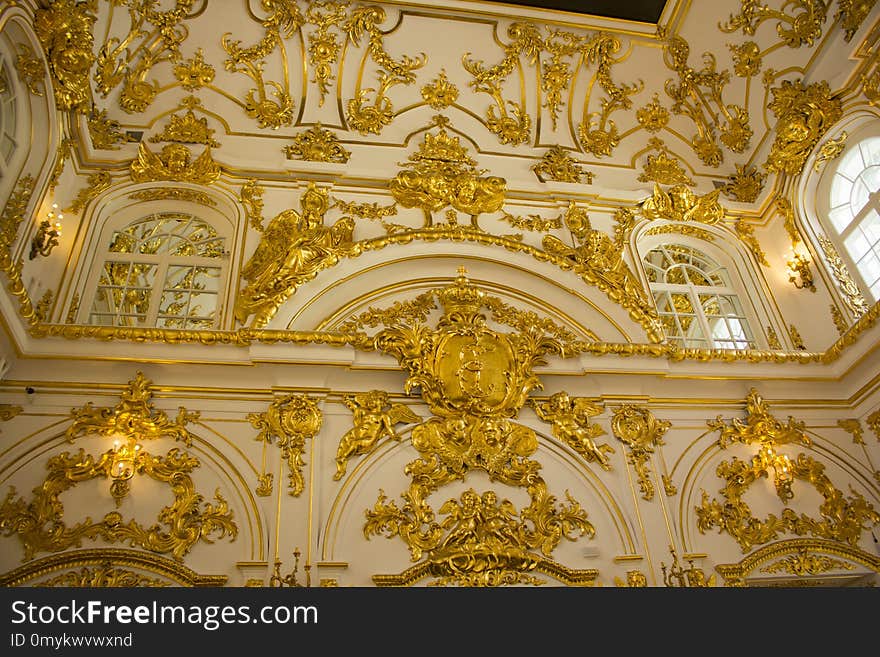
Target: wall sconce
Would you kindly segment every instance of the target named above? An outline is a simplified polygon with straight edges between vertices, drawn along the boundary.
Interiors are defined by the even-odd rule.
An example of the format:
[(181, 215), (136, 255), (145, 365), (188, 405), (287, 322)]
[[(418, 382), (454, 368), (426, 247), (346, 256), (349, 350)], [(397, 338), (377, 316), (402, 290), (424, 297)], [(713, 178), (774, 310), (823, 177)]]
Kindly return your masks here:
[(295, 560), (294, 568), (292, 572), (284, 576), (280, 575), (281, 559), (276, 559), (274, 563), (273, 575), (270, 577), (269, 584), (272, 587), (284, 587), (282, 586), (297, 587), (310, 586), (310, 565), (305, 566), (306, 584), (300, 584), (297, 579), (297, 574), (299, 566), (300, 551), (297, 547), (293, 553)]
[(785, 503), (793, 498), (793, 493), (791, 487), (793, 481), (792, 466), (791, 461), (787, 455), (776, 453), (772, 445), (763, 444), (758, 455), (764, 470), (772, 467), (775, 473), (774, 482), (778, 496)]
[(812, 292), (816, 292), (816, 289), (810, 267), (810, 260), (808, 256), (792, 251), (786, 264), (789, 275), (789, 282), (793, 283), (796, 288), (801, 289), (808, 289)]
[(119, 440), (114, 441), (112, 453), (112, 462), (110, 468), (110, 475), (112, 479), (111, 493), (118, 507), (122, 500), (130, 490), (130, 481), (134, 474), (136, 466), (136, 462), (141, 450), (141, 446), (128, 438), (124, 443)]
[(29, 255), (29, 259), (33, 260), (37, 255), (48, 256), (54, 247), (58, 245), (61, 234), (61, 221), (64, 215), (56, 212), (58, 208), (57, 204), (53, 204), (52, 209), (47, 213), (47, 218), (40, 222), (37, 232), (32, 241)]

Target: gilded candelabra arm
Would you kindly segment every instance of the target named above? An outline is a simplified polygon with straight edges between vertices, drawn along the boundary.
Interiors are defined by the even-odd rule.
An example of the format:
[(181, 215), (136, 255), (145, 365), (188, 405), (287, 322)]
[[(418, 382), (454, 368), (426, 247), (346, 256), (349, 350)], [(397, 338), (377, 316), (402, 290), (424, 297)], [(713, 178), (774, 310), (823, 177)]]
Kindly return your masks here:
[(306, 584), (300, 584), (297, 577), (299, 569), (299, 564), (301, 553), (298, 547), (293, 551), (294, 561), (294, 566), (291, 572), (285, 575), (281, 575), (281, 571), (282, 561), (276, 557), (273, 568), (273, 573), (270, 577), (269, 582), (270, 587), (310, 587), (310, 565), (306, 565), (304, 569), (306, 580)]

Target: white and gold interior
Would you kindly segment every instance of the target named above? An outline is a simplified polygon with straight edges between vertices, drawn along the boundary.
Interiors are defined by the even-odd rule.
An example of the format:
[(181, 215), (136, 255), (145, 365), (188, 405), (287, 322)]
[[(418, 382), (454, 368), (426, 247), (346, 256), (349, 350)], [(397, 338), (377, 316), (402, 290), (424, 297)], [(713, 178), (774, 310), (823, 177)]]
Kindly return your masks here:
[(656, 23), (473, 0), (444, 3), (313, 0), (8, 0), (0, 5), (0, 488), (0, 584), (19, 586), (874, 586), (880, 571), (880, 6), (852, 0), (667, 0)]

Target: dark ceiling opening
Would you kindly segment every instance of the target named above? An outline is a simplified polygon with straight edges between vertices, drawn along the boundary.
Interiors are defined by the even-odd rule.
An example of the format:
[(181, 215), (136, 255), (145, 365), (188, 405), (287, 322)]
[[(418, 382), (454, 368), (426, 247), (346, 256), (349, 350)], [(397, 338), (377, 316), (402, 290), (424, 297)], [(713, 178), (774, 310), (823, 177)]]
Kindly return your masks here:
[(657, 24), (667, 0), (507, 0), (503, 3), (528, 7), (558, 10), (580, 14)]

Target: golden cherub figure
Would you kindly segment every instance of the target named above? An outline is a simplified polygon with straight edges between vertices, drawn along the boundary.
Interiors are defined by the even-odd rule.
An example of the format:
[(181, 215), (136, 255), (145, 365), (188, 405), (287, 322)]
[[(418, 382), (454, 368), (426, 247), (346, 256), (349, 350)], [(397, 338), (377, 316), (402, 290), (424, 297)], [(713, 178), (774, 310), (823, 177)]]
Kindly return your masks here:
[(539, 403), (532, 400), (532, 405), (540, 420), (551, 423), (554, 436), (569, 445), (579, 453), (589, 462), (598, 462), (603, 469), (610, 470), (611, 466), (607, 454), (615, 452), (614, 448), (606, 444), (597, 445), (593, 439), (606, 433), (602, 427), (590, 422), (590, 418), (601, 413), (602, 409), (585, 398), (571, 398), (565, 390), (552, 395), (547, 402)]
[(207, 185), (216, 181), (221, 173), (221, 168), (213, 159), (209, 145), (194, 161), (188, 148), (182, 144), (174, 143), (165, 145), (157, 156), (141, 141), (137, 156), (130, 165), (130, 174), (133, 182), (166, 181), (186, 182)]
[(378, 390), (344, 396), (343, 401), (354, 414), (352, 429), (344, 434), (338, 447), (336, 458), (337, 470), (333, 478), (338, 481), (346, 473), (347, 460), (356, 455), (365, 454), (372, 450), (380, 439), (387, 435), (399, 441), (400, 437), (395, 430), (395, 425), (401, 423), (418, 423), (422, 420), (403, 403), (388, 403), (388, 393)]

